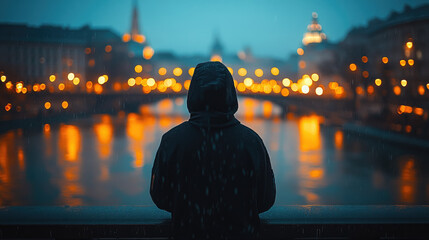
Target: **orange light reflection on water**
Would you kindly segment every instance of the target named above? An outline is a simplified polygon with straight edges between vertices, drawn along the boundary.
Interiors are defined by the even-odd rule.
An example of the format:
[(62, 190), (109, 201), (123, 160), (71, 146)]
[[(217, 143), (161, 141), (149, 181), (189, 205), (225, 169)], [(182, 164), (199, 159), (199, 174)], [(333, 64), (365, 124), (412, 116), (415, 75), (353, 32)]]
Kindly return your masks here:
[(401, 166), (400, 187), (400, 199), (402, 202), (409, 203), (414, 203), (415, 201), (416, 185), (416, 174), (415, 163), (414, 159), (410, 158)]
[(134, 158), (133, 167), (138, 168), (143, 167), (144, 163), (144, 139), (145, 127), (151, 127), (149, 126), (145, 126), (144, 120), (142, 119), (140, 115), (134, 113), (130, 113), (127, 117), (126, 130), (127, 135), (129, 138), (130, 142), (129, 146), (129, 150), (134, 154)]
[(336, 149), (341, 150), (343, 147), (343, 131), (339, 130), (338, 129), (335, 133), (334, 137), (334, 141), (335, 147)]
[(98, 143), (98, 153), (101, 159), (105, 159), (109, 157), (111, 155), (111, 151), (113, 134), (113, 127), (110, 115), (105, 114), (101, 116), (101, 122), (96, 124), (94, 124), (94, 132), (95, 132)]
[(299, 149), (300, 149), (298, 157), (299, 164), (298, 168), (299, 188), (300, 186), (299, 194), (303, 196), (308, 204), (320, 204), (320, 196), (314, 191), (316, 190), (325, 184), (324, 179), (325, 170), (322, 161), (323, 154), (321, 151), (321, 143), (320, 128), (319, 124), (320, 118), (319, 116), (303, 116), (298, 121), (299, 143)]
[(72, 125), (68, 125), (62, 124), (59, 128), (59, 135), (58, 142), (59, 154), (58, 159), (63, 172), (63, 178), (59, 181), (59, 185), (61, 193), (60, 200), (62, 204), (66, 204), (72, 206), (82, 205), (82, 196), (84, 195), (84, 191), (82, 186), (80, 182), (81, 166), (81, 156), (80, 156), (82, 144), (82, 138), (80, 130), (77, 126)]

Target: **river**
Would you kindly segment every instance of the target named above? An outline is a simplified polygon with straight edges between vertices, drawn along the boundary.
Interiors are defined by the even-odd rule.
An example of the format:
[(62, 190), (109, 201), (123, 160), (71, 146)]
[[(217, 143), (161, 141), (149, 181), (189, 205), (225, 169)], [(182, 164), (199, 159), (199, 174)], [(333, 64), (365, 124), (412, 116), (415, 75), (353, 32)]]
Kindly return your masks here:
[[(154, 104), (142, 106), (138, 113), (128, 113), (120, 112), (114, 115), (95, 115), (54, 124), (47, 124), (24, 129), (15, 129), (0, 133), (0, 206), (51, 205), (87, 206), (126, 205), (153, 205), (149, 193), (150, 175), (154, 157), (162, 134), (188, 118), (185, 99), (166, 99)], [(429, 161), (427, 152), (355, 134), (347, 133), (342, 128), (327, 125), (322, 117), (317, 115), (297, 116), (290, 114), (280, 119), (281, 110), (270, 102), (241, 98), (239, 102), (240, 108), (236, 115), (241, 122), (253, 129), (262, 137), (270, 155), (276, 180), (277, 190), (276, 205), (316, 204), (329, 205), (384, 205), (405, 204), (410, 205), (429, 204)]]

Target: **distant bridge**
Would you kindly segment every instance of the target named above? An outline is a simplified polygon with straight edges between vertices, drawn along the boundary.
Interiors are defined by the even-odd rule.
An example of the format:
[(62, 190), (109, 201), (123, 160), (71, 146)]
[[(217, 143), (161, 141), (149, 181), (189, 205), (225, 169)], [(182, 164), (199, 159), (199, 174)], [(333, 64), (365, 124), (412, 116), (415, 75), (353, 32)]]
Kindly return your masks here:
[[(186, 97), (187, 91), (165, 93), (153, 92), (147, 94), (129, 91), (131, 92), (115, 92), (99, 94), (75, 93), (64, 92), (62, 93), (44, 93), (28, 95), (26, 101), (37, 106), (42, 106), (47, 100), (53, 106), (57, 106), (57, 110), (65, 111), (60, 107), (62, 102), (66, 101), (69, 103), (66, 111), (78, 112), (116, 112), (121, 110), (132, 111), (137, 111), (142, 104), (154, 103), (163, 99), (169, 98), (172, 99), (180, 97)], [(352, 101), (348, 99), (337, 99), (321, 96), (299, 95), (292, 95), (285, 97), (280, 94), (248, 93), (243, 93), (237, 92), (238, 96), (251, 98), (265, 101), (269, 101), (277, 105), (281, 108), (283, 113), (291, 112), (306, 113), (311, 112), (321, 114), (326, 114), (342, 112), (350, 110), (352, 105)], [(55, 107), (50, 110), (55, 112)]]

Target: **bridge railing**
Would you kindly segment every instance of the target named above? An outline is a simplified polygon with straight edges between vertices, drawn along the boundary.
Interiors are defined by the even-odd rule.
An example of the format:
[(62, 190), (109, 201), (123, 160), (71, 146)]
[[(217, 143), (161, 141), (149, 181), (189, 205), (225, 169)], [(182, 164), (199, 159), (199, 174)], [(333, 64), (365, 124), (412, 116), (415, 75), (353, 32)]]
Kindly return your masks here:
[[(262, 221), (261, 234), (261, 239), (308, 238), (326, 237), (331, 238), (366, 237), (377, 238), (384, 237), (407, 238), (429, 238), (429, 205), (408, 206), (394, 205), (334, 205), (328, 206), (294, 205), (292, 206), (276, 206), (267, 212), (260, 215)], [(0, 207), (0, 238), (35, 238), (124, 238), (167, 239), (170, 234), (169, 213), (160, 210), (153, 206), (81, 206), (77, 207), (57, 206), (20, 206), (18, 207)]]

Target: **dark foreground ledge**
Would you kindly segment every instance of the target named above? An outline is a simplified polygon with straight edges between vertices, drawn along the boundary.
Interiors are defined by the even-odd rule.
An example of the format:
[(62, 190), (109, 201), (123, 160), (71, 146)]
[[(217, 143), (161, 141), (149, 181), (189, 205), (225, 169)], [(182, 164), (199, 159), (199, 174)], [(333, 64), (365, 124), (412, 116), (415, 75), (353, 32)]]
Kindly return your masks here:
[[(342, 205), (322, 206), (275, 206), (269, 211), (260, 215), (263, 223), (261, 227), (261, 239), (285, 239), (304, 238), (308, 239), (323, 238), (347, 239), (351, 238), (394, 239), (429, 239), (429, 205), (411, 206), (391, 206), (360, 205), (346, 206)], [(169, 222), (170, 214), (151, 206), (120, 206), (114, 207), (100, 206), (65, 207), (55, 206), (24, 206), (20, 207), (0, 207), (0, 238), (6, 239), (21, 238), (72, 239), (132, 238), (149, 239), (167, 239), (170, 232)]]

